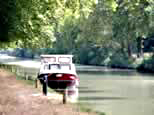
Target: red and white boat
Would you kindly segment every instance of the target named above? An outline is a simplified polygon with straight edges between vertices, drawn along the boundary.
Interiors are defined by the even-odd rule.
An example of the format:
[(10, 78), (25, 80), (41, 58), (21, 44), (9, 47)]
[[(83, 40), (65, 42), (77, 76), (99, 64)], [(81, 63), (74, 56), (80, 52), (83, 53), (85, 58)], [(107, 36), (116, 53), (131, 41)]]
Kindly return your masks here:
[(76, 102), (78, 98), (78, 93), (79, 79), (76, 72), (75, 66), (76, 65), (72, 63), (72, 55), (41, 55), (41, 63), (40, 70), (38, 76), (38, 78), (43, 86), (42, 88), (45, 95), (47, 95), (47, 87), (49, 87), (53, 89), (58, 92), (63, 94), (63, 102), (66, 103), (66, 100), (70, 100), (72, 102)]

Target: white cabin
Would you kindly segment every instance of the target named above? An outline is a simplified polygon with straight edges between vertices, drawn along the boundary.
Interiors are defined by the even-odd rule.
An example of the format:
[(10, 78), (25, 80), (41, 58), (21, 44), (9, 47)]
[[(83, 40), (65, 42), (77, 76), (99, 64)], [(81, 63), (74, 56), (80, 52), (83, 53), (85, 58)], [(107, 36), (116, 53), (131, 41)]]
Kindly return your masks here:
[(41, 61), (40, 74), (55, 73), (65, 73), (77, 75), (76, 74), (75, 64), (72, 63), (72, 59), (73, 55), (41, 55)]

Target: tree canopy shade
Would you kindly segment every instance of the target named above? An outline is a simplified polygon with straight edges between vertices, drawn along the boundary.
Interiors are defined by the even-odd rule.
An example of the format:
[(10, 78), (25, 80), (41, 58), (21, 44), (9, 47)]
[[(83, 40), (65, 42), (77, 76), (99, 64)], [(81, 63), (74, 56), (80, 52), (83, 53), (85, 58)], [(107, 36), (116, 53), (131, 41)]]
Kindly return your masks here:
[(15, 24), (16, 12), (16, 0), (1, 0), (0, 3), (0, 41), (3, 42), (8, 42), (12, 41), (11, 38), (12, 36), (12, 39), (15, 34), (16, 29), (14, 28), (16, 28)]

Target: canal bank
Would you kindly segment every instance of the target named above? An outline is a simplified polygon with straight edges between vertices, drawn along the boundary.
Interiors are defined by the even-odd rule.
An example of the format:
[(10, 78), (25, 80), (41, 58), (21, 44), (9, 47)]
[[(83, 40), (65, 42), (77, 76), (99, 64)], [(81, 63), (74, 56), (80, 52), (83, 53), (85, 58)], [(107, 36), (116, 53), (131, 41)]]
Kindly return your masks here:
[(4, 81), (0, 84), (1, 95), (0, 96), (0, 115), (69, 115), (97, 115), (96, 113), (92, 112), (86, 112), (80, 111), (80, 107), (72, 104), (62, 104), (60, 100), (61, 97), (53, 93), (48, 96), (44, 96), (43, 93), (42, 95), (38, 89), (37, 90), (33, 87), (32, 86), (27, 84), (20, 79), (21, 80), (17, 80), (17, 77), (13, 74), (5, 70), (1, 69), (0, 70), (0, 81)]
[[(34, 68), (39, 69), (40, 67), (40, 59), (35, 59), (31, 60), (33, 59), (22, 58), (16, 57), (5, 55), (0, 54), (0, 63), (2, 64), (15, 65), (24, 67), (29, 68)], [(125, 69), (127, 68), (123, 69), (113, 68), (109, 68), (102, 66), (96, 66), (84, 65), (76, 64), (76, 70), (79, 72), (107, 72), (122, 71), (137, 71), (134, 69)]]

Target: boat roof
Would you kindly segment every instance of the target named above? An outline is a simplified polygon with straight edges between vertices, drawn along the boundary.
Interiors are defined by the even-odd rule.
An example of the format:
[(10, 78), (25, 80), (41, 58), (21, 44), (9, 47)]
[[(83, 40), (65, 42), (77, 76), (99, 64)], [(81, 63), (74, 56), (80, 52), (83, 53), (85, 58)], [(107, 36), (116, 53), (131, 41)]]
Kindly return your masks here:
[(72, 58), (74, 56), (72, 55), (66, 54), (68, 55), (61, 54), (57, 54), (55, 55), (43, 55), (39, 56), (42, 58), (49, 57), (68, 57)]
[(53, 64), (51, 63), (56, 64), (72, 64), (72, 59), (73, 55), (66, 55), (62, 54), (62, 55), (57, 54), (55, 55), (43, 55), (39, 56), (41, 57), (41, 62), (44, 63), (48, 63)]

